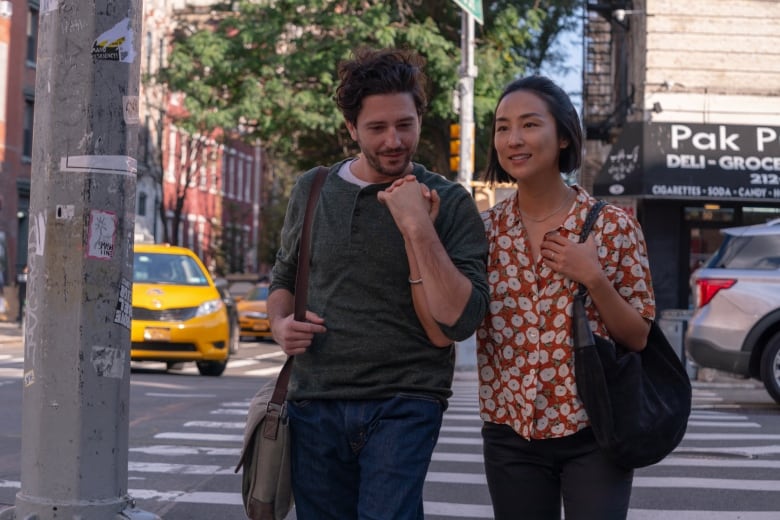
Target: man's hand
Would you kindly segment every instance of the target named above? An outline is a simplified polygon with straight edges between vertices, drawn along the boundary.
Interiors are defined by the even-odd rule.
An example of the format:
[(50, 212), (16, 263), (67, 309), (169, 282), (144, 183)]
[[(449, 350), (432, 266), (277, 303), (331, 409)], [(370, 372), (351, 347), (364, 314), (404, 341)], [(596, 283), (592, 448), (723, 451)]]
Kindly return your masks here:
[(319, 333), (323, 333), (327, 330), (324, 324), (324, 319), (310, 311), (306, 311), (306, 322), (296, 321), (293, 314), (274, 320), (271, 327), (274, 340), (278, 343), (284, 352), (288, 355), (292, 356), (306, 352), (312, 342), (314, 335)]
[[(397, 180), (388, 188), (377, 194), (378, 201), (389, 208), (399, 228), (403, 230), (402, 218), (413, 215), (422, 208), (426, 211), (431, 221), (435, 223), (440, 207), (440, 198), (436, 190), (431, 190), (424, 184), (418, 183), (414, 175), (408, 175), (403, 178)], [(415, 191), (415, 185), (419, 187), (419, 191)]]

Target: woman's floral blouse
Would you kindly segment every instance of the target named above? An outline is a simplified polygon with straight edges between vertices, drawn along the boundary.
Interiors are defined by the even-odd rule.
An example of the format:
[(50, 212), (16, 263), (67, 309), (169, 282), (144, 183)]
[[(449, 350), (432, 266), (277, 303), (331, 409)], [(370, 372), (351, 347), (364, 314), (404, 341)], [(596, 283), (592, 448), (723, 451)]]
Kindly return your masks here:
[[(484, 421), (508, 425), (526, 439), (556, 438), (570, 435), (588, 426), (588, 418), (576, 391), (571, 333), (571, 308), (577, 284), (554, 272), (539, 259), (530, 259), (526, 232), (516, 206), (516, 196), (511, 196), (482, 214), (489, 242), (488, 275), (490, 302), (488, 314), (477, 332), (477, 356), (479, 375), (480, 416)], [(598, 254), (604, 271), (623, 297), (634, 306), (644, 318), (654, 319), (655, 307), (644, 237), (638, 223), (624, 211), (608, 204), (601, 211), (592, 231), (598, 245)], [(578, 193), (576, 200), (558, 232), (576, 242), (589, 209), (596, 201), (581, 188), (576, 186)], [(589, 297), (586, 304), (592, 330), (598, 335), (608, 337), (607, 331)]]

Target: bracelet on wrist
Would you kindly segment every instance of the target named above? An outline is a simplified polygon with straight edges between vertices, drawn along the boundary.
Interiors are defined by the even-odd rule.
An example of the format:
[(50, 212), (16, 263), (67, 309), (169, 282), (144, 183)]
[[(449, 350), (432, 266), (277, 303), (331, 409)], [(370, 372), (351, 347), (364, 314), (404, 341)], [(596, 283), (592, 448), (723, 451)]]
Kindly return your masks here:
[(422, 284), (423, 280), (422, 278), (414, 279), (408, 278), (408, 283), (413, 285), (418, 284)]

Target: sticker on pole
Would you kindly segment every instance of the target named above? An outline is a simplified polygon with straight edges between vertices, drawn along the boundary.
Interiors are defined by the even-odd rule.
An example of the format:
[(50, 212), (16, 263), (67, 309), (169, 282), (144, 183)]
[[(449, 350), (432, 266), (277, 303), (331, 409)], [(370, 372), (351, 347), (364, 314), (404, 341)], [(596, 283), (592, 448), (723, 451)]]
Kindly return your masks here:
[(134, 157), (114, 155), (83, 155), (81, 156), (70, 156), (62, 157), (60, 161), (60, 171), (64, 173), (102, 173), (124, 175), (135, 175), (137, 172), (137, 161)]
[(90, 360), (97, 376), (121, 379), (124, 372), (124, 364), (125, 357), (123, 351), (115, 348), (104, 346), (93, 346)]
[(117, 224), (116, 214), (111, 212), (98, 210), (91, 210), (89, 221), (88, 240), (87, 257), (104, 260), (109, 260), (113, 258), (115, 249), (116, 232)]
[(131, 329), (132, 309), (132, 305), (131, 282), (123, 277), (121, 281), (120, 292), (115, 311), (114, 322), (123, 326), (128, 329)]
[(133, 36), (130, 18), (125, 18), (109, 30), (100, 35), (93, 43), (91, 52), (94, 59), (98, 60), (117, 61), (128, 63), (133, 63), (135, 55)]

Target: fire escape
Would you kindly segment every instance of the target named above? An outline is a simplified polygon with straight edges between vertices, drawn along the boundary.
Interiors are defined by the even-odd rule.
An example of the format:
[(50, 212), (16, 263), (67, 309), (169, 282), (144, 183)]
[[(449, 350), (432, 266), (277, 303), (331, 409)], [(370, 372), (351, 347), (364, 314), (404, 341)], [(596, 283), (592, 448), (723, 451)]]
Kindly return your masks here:
[(584, 109), (583, 118), (587, 139), (605, 142), (612, 142), (623, 125), (632, 108), (634, 101), (634, 90), (628, 83), (628, 21), (625, 14), (632, 12), (630, 2), (623, 0), (602, 0), (588, 2), (584, 26), (584, 44), (586, 51), (584, 71), (583, 105)]

